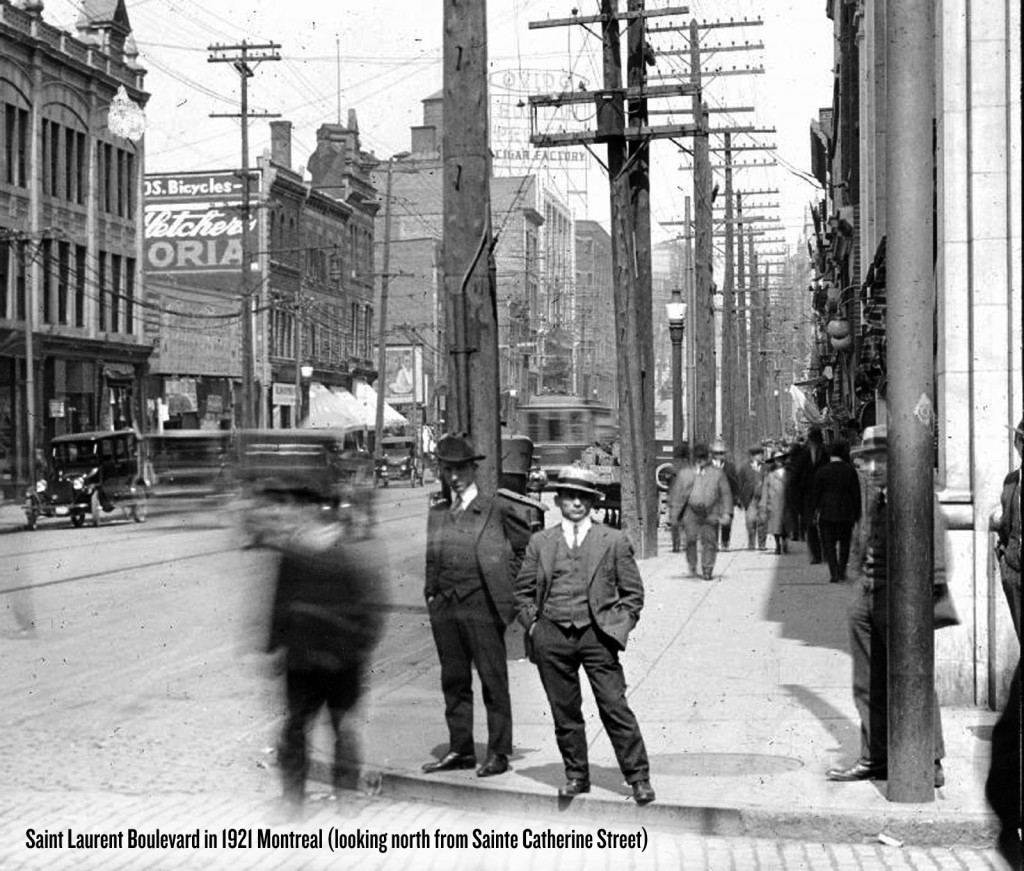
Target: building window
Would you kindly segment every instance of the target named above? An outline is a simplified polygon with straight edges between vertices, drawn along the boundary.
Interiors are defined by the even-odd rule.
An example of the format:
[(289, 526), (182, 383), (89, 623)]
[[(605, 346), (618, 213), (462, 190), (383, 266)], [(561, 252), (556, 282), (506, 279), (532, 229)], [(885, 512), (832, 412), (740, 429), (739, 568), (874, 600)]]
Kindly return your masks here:
[(110, 270), (111, 277), (110, 330), (115, 333), (120, 331), (120, 316), (122, 292), (122, 266), (123, 256), (112, 253)]
[(3, 178), (9, 184), (21, 187), (27, 187), (27, 159), (28, 111), (6, 103), (4, 107), (3, 154)]
[(79, 245), (75, 245), (75, 313), (74, 326), (79, 327), (85, 327), (86, 271), (86, 265), (87, 247)]
[(125, 257), (125, 300), (124, 333), (131, 335), (134, 331), (134, 307), (136, 262), (135, 258)]
[(43, 322), (49, 324), (54, 323), (53, 287), (53, 240), (44, 238), (40, 247), (40, 255), (42, 275), (42, 284)]
[(70, 242), (58, 242), (57, 283), (57, 304), (58, 323), (63, 324), (68, 324), (70, 279), (70, 257), (71, 247)]
[(13, 283), (13, 274), (11, 268), (11, 244), (5, 241), (0, 243), (0, 319), (6, 319), (10, 317), (11, 307), (9, 303), (10, 294)]
[(98, 288), (98, 328), (101, 333), (107, 331), (107, 296), (108, 292), (107, 281), (107, 254), (101, 250), (98, 254), (98, 280), (97, 284)]

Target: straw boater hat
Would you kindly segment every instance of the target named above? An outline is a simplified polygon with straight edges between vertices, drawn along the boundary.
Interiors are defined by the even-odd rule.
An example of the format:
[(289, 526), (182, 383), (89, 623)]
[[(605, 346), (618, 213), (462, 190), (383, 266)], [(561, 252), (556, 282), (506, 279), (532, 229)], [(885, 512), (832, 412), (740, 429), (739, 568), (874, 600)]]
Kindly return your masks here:
[(435, 457), (438, 462), (453, 465), (460, 465), (485, 459), (484, 455), (477, 454), (471, 440), (465, 435), (450, 433), (443, 436), (437, 443), (435, 450)]
[(567, 492), (578, 493), (599, 500), (604, 496), (597, 486), (597, 478), (590, 470), (574, 466), (565, 466), (560, 471), (554, 486), (557, 493)]
[(887, 450), (887, 428), (884, 424), (865, 428), (862, 437), (862, 442), (851, 450), (851, 457), (861, 457), (883, 453)]

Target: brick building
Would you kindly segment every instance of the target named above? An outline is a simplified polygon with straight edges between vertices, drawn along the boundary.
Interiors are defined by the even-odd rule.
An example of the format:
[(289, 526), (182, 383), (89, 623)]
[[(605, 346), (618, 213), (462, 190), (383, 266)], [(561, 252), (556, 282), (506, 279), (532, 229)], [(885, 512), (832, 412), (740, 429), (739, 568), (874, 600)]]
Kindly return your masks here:
[(90, 0), (82, 4), (75, 35), (46, 24), (41, 0), (18, 4), (0, 0), (0, 319), (0, 484), (7, 495), (18, 492), (31, 477), (31, 449), (62, 433), (140, 425), (145, 401), (142, 378), (150, 350), (143, 335), (142, 241), (144, 145), (116, 133), (118, 104), (139, 118), (148, 98), (123, 0)]

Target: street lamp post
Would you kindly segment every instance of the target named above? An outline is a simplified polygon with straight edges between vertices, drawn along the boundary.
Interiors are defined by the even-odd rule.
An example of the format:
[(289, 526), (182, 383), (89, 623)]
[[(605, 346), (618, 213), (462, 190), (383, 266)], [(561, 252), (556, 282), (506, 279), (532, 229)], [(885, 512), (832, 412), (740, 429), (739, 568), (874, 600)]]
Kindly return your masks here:
[(672, 348), (671, 366), (672, 372), (672, 428), (674, 453), (681, 446), (683, 438), (682, 350), (687, 304), (681, 300), (681, 289), (675, 288), (672, 292), (671, 301), (666, 304), (666, 311)]
[(302, 364), (299, 370), (301, 378), (301, 387), (300, 394), (296, 399), (298, 406), (298, 418), (296, 422), (296, 426), (308, 418), (310, 411), (310, 383), (314, 373), (314, 367), (309, 364)]

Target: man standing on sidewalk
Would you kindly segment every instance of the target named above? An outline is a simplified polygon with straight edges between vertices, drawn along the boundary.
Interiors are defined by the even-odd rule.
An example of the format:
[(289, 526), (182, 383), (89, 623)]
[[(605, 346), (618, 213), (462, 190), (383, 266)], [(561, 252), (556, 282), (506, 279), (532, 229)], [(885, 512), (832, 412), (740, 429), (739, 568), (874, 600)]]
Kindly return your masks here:
[(829, 463), (816, 471), (812, 483), (811, 513), (812, 523), (818, 527), (822, 551), (830, 571), (830, 582), (837, 583), (846, 580), (846, 572), (850, 554), (852, 532), (861, 515), (861, 492), (857, 472), (847, 460), (845, 443), (834, 443), (828, 446)]
[(429, 509), (425, 581), (425, 598), (441, 666), (441, 678), (449, 736), (449, 751), (439, 760), (424, 764), (424, 773), (473, 768), (476, 764), (473, 734), (473, 700), (472, 667), (476, 667), (481, 682), (489, 733), (486, 760), (476, 773), (480, 778), (506, 773), (512, 748), (512, 721), (504, 633), (515, 614), (513, 583), (530, 533), (526, 522), (496, 499), (480, 492), (475, 482), (477, 462), (482, 459), (467, 437), (449, 434), (439, 440), (435, 453), (449, 497), (440, 499)]
[[(739, 481), (737, 471), (732, 461), (727, 458), (727, 447), (723, 439), (719, 437), (712, 443), (711, 450), (712, 461), (710, 465), (723, 472), (729, 485), (733, 507), (739, 500)], [(729, 551), (733, 517), (732, 512), (720, 518), (719, 530), (720, 536), (720, 549)]]
[(718, 550), (719, 525), (722, 517), (731, 518), (733, 511), (731, 489), (723, 469), (716, 468), (710, 465), (709, 451), (706, 444), (696, 444), (693, 450), (694, 468), (693, 484), (683, 514), (683, 524), (686, 537), (686, 556), (691, 576), (697, 576), (697, 548), (700, 541), (702, 575), (705, 580), (711, 580)]
[(759, 515), (761, 495), (765, 473), (764, 458), (764, 447), (757, 445), (750, 448), (750, 461), (738, 471), (739, 488), (738, 486), (739, 503), (744, 515), (747, 532), (747, 550), (766, 550), (767, 530), (765, 522)]
[(644, 590), (632, 546), (624, 532), (592, 522), (591, 509), (601, 497), (593, 472), (570, 466), (563, 468), (556, 483), (556, 502), (563, 516), (560, 524), (532, 535), (514, 587), (519, 619), (527, 631), (527, 655), (537, 666), (552, 712), (557, 743), (563, 759), (566, 781), (558, 796), (568, 799), (590, 791), (588, 752), (579, 675), (581, 665), (588, 676), (602, 723), (614, 749), (619, 766), (637, 804), (648, 804), (656, 798), (649, 777), (649, 760), (637, 720), (627, 702), (625, 678), (619, 657), (644, 605)]
[[(849, 611), (854, 701), (861, 719), (861, 757), (849, 767), (832, 767), (826, 773), (827, 779), (834, 781), (887, 780), (888, 736), (887, 638), (888, 634), (887, 514), (886, 497), (887, 463), (887, 439), (885, 426), (865, 429), (863, 443), (853, 452), (865, 475), (865, 516), (860, 539), (860, 590)], [(937, 789), (946, 783), (941, 762), (945, 754), (938, 697), (933, 692), (934, 752), (934, 784)], [(934, 581), (936, 586), (946, 583), (944, 551), (944, 531), (940, 512), (936, 511)]]
[(822, 563), (821, 544), (817, 528), (813, 520), (812, 501), (812, 488), (814, 476), (817, 470), (829, 462), (821, 430), (814, 426), (808, 432), (806, 448), (794, 459), (794, 476), (793, 487), (795, 498), (792, 508), (797, 518), (797, 527), (806, 537), (811, 565)]

